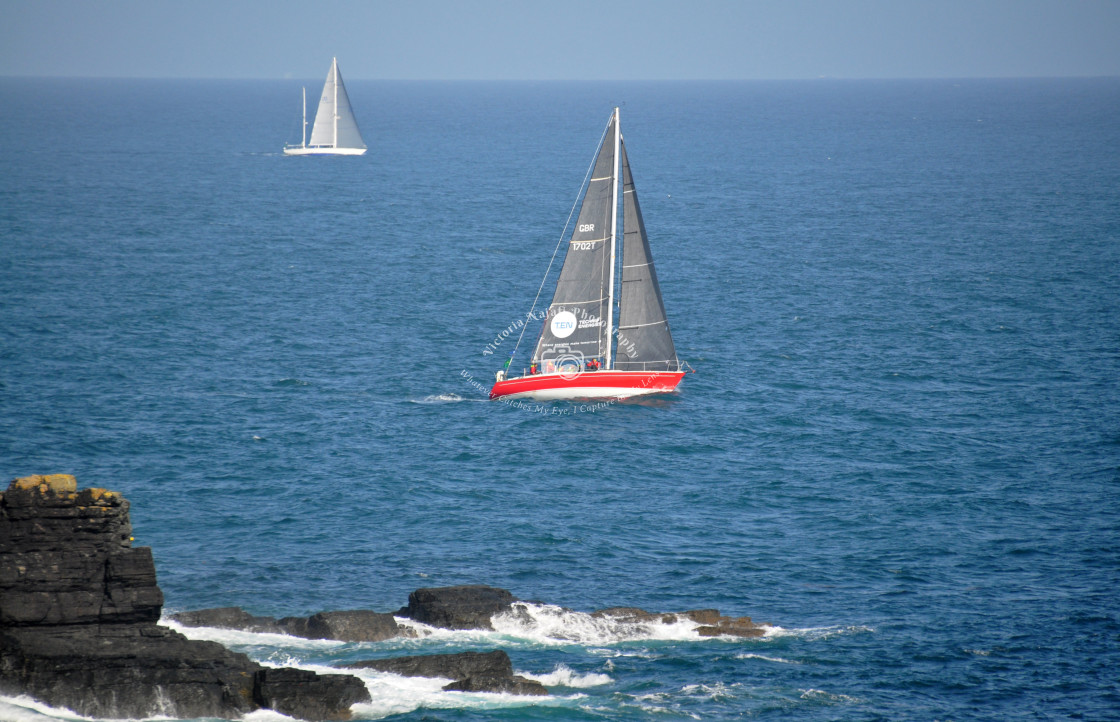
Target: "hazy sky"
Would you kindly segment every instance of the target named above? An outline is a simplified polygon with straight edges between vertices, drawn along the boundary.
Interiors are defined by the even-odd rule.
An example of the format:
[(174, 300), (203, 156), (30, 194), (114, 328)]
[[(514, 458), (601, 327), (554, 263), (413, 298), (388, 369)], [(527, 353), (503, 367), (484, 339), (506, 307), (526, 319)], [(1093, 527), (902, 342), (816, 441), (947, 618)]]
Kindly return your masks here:
[(325, 74), (332, 56), (337, 56), (347, 79), (724, 79), (1120, 76), (1120, 0), (370, 0), (0, 0), (0, 76), (260, 78), (313, 78)]

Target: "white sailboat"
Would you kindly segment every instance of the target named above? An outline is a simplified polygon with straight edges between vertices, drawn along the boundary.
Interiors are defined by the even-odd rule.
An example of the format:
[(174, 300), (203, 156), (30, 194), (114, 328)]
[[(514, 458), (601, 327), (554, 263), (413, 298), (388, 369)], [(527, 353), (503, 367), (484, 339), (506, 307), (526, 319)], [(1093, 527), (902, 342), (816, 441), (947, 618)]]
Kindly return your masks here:
[(326, 79), (311, 134), (310, 143), (307, 139), (306, 98), (306, 87), (303, 93), (303, 114), (301, 145), (288, 145), (283, 149), (284, 155), (363, 155), (367, 149), (360, 134), (338, 66), (336, 58), (332, 58), (332, 63)]
[[(678, 359), (671, 335), (619, 123), (619, 109), (615, 107), (600, 145), (576, 224), (571, 233), (564, 263), (526, 374), (511, 378), (505, 369), (499, 371), (489, 398), (529, 398), (539, 400), (614, 399), (674, 392), (684, 376), (686, 365)], [(616, 301), (619, 309), (618, 325), (613, 321)]]

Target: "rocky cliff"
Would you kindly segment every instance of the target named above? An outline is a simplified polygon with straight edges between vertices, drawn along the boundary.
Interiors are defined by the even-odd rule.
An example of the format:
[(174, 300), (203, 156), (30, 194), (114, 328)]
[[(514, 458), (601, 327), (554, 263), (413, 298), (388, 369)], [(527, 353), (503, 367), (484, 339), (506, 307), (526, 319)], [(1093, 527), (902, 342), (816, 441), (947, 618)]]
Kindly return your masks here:
[(86, 716), (119, 718), (156, 716), (236, 718), (256, 709), (267, 708), (304, 720), (349, 720), (351, 704), (370, 700), (363, 682), (352, 675), (320, 675), (300, 670), (266, 668), (213, 642), (192, 641), (158, 623), (163, 603), (150, 548), (132, 548), (129, 503), (117, 493), (100, 489), (77, 490), (76, 480), (67, 474), (18, 478), (0, 496), (0, 694), (25, 694), (51, 705), (68, 708)]

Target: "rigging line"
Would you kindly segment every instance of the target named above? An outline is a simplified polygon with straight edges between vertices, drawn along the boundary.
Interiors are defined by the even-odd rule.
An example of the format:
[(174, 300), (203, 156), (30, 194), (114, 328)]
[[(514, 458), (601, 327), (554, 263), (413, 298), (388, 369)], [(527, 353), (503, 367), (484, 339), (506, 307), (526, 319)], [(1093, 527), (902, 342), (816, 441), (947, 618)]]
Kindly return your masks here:
[[(569, 227), (572, 217), (575, 213), (581, 197), (597, 162), (602, 145), (606, 138), (607, 131), (613, 118), (613, 114), (608, 122), (601, 139), (594, 152), (591, 163), (586, 172), (563, 229), (535, 297), (528, 316), (532, 318), (540, 295), (547, 280), (551, 268)], [(513, 351), (510, 355), (511, 359), (515, 356), (523, 337), (528, 324), (524, 324)]]

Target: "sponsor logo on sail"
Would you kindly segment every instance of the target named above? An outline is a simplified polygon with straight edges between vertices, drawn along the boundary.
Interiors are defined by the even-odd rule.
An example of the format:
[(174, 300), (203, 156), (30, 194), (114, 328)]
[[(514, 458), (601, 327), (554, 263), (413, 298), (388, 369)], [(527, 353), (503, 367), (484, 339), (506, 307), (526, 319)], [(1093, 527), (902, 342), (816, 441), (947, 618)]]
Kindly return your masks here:
[(563, 311), (556, 314), (551, 321), (550, 328), (553, 335), (557, 338), (566, 338), (572, 334), (577, 328), (577, 320), (575, 315), (569, 311)]

